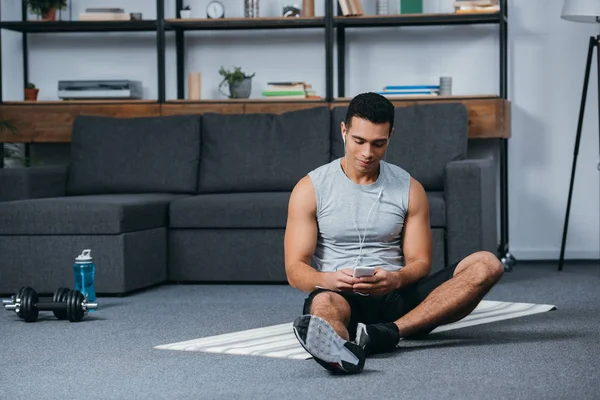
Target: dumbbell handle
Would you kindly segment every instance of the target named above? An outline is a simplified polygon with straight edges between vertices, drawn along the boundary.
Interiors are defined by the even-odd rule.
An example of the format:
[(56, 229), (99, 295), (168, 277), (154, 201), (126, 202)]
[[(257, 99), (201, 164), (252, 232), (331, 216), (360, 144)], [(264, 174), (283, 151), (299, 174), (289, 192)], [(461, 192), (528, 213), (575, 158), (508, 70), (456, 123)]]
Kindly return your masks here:
[[(2, 300), (2, 302), (5, 306), (6, 309), (6, 305), (14, 305), (16, 301), (15, 297), (14, 296), (10, 299), (6, 299)], [(37, 301), (40, 303), (45, 303), (52, 302), (52, 299), (48, 298), (41, 298)]]
[[(62, 310), (67, 308), (66, 302), (55, 303), (57, 302), (39, 302), (34, 306), (40, 311), (47, 311)], [(97, 303), (91, 303), (84, 300), (82, 303), (82, 307), (84, 310), (95, 309), (98, 307)], [(6, 310), (16, 310), (19, 305), (21, 304), (15, 303), (11, 304), (5, 304), (4, 306)]]

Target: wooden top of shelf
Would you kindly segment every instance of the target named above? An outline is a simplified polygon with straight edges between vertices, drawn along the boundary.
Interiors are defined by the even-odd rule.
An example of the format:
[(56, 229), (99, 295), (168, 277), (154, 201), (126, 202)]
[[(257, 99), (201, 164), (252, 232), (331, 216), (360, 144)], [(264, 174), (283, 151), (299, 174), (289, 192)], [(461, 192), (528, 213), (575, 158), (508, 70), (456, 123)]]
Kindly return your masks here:
[[(295, 99), (257, 98), (251, 98), (247, 99), (202, 99), (198, 100), (182, 99), (175, 99), (167, 100), (164, 104), (189, 104), (236, 103), (240, 104), (247, 103), (329, 103), (324, 99), (301, 98)], [(157, 100), (142, 99), (120, 100), (116, 99), (112, 100), (48, 100), (26, 101), (4, 101), (0, 106), (5, 105), (25, 106), (46, 105), (77, 105), (82, 104), (86, 105), (101, 104), (159, 104)], [(499, 99), (499, 95), (485, 94), (479, 95), (464, 95), (442, 96), (407, 96), (387, 97), (392, 101), (438, 101), (454, 100), (459, 101), (463, 100), (486, 99)], [(339, 98), (334, 98), (332, 102), (348, 102), (353, 99), (350, 97), (343, 97)]]
[(25, 101), (5, 101), (2, 103), (0, 105), (17, 105), (21, 106), (50, 105), (79, 105), (84, 104), (88, 105), (92, 104), (158, 104), (157, 100), (132, 99), (130, 100), (124, 99), (122, 100), (47, 100)]
[(472, 13), (443, 13), (421, 14), (399, 14), (377, 15), (343, 16), (338, 16), (334, 17), (334, 25), (344, 27), (366, 27), (389, 26), (416, 25), (450, 25), (479, 24), (498, 23), (501, 19), (501, 12), (486, 12), (476, 13)]
[(104, 32), (135, 31), (144, 31), (148, 32), (157, 30), (158, 24), (156, 20), (137, 20), (121, 21), (106, 20), (102, 21), (6, 21), (0, 22), (0, 28), (26, 33), (50, 33), (73, 32)]
[[(345, 16), (335, 16), (333, 21), (334, 26), (345, 27), (366, 27), (389, 26), (422, 25), (454, 25), (499, 23), (503, 15), (499, 12), (486, 12), (474, 13), (404, 14)], [(165, 30), (222, 30), (245, 29), (280, 29), (303, 28), (325, 28), (327, 19), (323, 16), (313, 17), (288, 17), (231, 18), (215, 19), (202, 18), (186, 19), (174, 18), (165, 20)], [(144, 31), (148, 32), (158, 30), (158, 20), (100, 21), (47, 21), (33, 20), (31, 21), (0, 21), (0, 28), (26, 33), (94, 32)]]
[(169, 100), (165, 103), (170, 104), (170, 103), (177, 104), (200, 103), (242, 103), (279, 102), (283, 103), (298, 102), (326, 103), (325, 99), (310, 99), (306, 98), (290, 99), (263, 98), (262, 98), (254, 98), (250, 99), (203, 99), (197, 100), (179, 99)]
[[(413, 101), (417, 100), (422, 101), (450, 100), (456, 100), (458, 101), (463, 100), (486, 99), (497, 99), (501, 98), (497, 95), (459, 95), (443, 96), (423, 95), (421, 96), (394, 96), (386, 97), (391, 101)], [(337, 102), (348, 102), (352, 100), (352, 97), (343, 97), (341, 98), (336, 98), (332, 101)]]
[[(77, 115), (91, 115), (124, 118), (147, 117), (212, 113), (231, 114), (272, 113), (276, 114), (317, 107), (343, 107), (350, 102), (351, 98), (338, 98), (331, 102), (317, 99), (282, 100), (242, 99), (172, 100), (162, 104), (152, 100), (124, 101), (50, 101), (6, 102), (0, 105), (0, 119), (12, 120), (22, 134), (16, 136), (0, 131), (0, 142), (45, 143), (63, 143), (70, 142), (73, 122)], [(450, 102), (461, 102), (467, 108), (469, 138), (485, 139), (511, 138), (511, 107), (509, 101), (494, 95), (471, 95), (469, 96), (417, 96), (391, 100), (396, 107), (404, 107), (419, 104)]]
[(212, 19), (205, 18), (197, 19), (165, 19), (165, 29), (202, 30), (207, 29), (262, 29), (305, 28), (314, 28), (325, 27), (325, 17), (299, 17), (295, 18), (275, 17), (259, 17), (257, 18), (234, 18)]

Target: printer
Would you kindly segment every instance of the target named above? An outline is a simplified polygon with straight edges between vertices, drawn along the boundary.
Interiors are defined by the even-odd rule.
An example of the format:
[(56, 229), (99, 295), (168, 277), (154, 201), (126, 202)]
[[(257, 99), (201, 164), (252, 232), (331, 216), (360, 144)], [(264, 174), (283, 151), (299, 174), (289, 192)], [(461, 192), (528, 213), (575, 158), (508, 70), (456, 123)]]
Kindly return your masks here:
[(138, 81), (124, 80), (76, 80), (62, 81), (58, 81), (58, 98), (65, 100), (82, 100), (105, 99), (142, 99), (142, 83)]

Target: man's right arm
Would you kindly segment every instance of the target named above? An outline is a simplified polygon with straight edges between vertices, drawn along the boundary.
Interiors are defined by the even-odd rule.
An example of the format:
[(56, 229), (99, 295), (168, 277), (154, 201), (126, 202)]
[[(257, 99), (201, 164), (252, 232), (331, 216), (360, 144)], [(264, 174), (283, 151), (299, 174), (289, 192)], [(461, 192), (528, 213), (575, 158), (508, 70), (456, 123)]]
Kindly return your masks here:
[(311, 292), (318, 286), (322, 286), (322, 274), (314, 269), (310, 264), (316, 245), (318, 232), (316, 216), (316, 195), (310, 178), (306, 176), (298, 182), (293, 190), (289, 201), (287, 221), (284, 241), (285, 263), (285, 268), (289, 284), (293, 287), (305, 292)]
[(312, 292), (317, 286), (336, 291), (351, 291), (356, 279), (352, 277), (352, 269), (342, 269), (335, 272), (319, 272), (310, 265), (316, 247), (318, 232), (318, 226), (316, 216), (317, 209), (315, 192), (311, 179), (307, 176), (300, 180), (292, 192), (289, 203), (286, 229), (284, 242), (285, 260), (285, 267), (289, 285), (304, 292)]

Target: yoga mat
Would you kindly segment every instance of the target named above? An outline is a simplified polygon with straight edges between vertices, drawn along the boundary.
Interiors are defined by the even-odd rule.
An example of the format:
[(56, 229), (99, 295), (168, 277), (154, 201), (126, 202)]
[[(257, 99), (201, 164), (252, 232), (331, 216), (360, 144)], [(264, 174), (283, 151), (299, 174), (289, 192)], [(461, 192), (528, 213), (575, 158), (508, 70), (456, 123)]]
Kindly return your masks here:
[[(154, 348), (162, 350), (197, 351), (201, 352), (259, 356), (296, 359), (310, 359), (311, 355), (304, 350), (297, 340), (292, 330), (292, 322), (264, 327), (174, 343), (155, 346)], [(431, 334), (473, 326), (545, 312), (556, 309), (554, 305), (540, 304), (504, 302), (483, 300), (468, 316), (459, 321), (438, 327), (429, 334)]]

